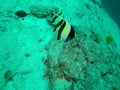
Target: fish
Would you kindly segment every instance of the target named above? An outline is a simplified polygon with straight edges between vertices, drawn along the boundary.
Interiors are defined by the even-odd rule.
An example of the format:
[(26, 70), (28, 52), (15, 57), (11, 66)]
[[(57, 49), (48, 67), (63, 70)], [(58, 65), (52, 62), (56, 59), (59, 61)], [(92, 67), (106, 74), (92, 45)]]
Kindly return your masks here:
[(68, 21), (64, 19), (65, 18), (61, 16), (62, 14), (62, 12), (61, 12), (57, 14), (55, 13), (51, 13), (47, 19), (50, 24), (54, 25), (54, 27), (55, 27), (53, 31), (56, 31), (58, 33), (57, 40), (64, 40), (66, 42), (74, 38), (75, 36), (75, 32), (74, 28)]

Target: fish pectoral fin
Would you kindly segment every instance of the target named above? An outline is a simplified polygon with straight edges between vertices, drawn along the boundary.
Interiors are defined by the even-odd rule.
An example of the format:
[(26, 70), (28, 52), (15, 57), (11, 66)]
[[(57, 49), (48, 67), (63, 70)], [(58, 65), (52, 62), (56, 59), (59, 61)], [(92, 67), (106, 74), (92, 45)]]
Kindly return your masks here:
[(56, 30), (56, 26), (53, 31), (55, 32)]

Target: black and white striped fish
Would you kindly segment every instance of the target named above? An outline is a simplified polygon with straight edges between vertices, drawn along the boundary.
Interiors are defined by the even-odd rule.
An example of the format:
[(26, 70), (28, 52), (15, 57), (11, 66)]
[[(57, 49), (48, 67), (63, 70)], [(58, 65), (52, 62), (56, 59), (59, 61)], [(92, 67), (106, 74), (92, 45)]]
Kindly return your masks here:
[(61, 16), (59, 16), (63, 13), (61, 12), (58, 14), (56, 14), (52, 13), (48, 18), (48, 22), (54, 25), (55, 27), (54, 31), (57, 31), (58, 33), (58, 34), (57, 40), (61, 40), (59, 39), (64, 40), (65, 40), (65, 42), (74, 38), (75, 36), (75, 32), (73, 26), (68, 23), (70, 22), (68, 22)]

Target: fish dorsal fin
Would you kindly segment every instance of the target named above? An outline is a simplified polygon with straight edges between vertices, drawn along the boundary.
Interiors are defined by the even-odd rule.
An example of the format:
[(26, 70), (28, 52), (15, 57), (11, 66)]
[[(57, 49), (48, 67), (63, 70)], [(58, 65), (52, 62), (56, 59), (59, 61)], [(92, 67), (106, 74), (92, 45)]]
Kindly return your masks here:
[(62, 11), (60, 10), (58, 13), (52, 12), (48, 15), (47, 20), (49, 23), (53, 23), (54, 20), (58, 17), (61, 19), (63, 19), (62, 15)]

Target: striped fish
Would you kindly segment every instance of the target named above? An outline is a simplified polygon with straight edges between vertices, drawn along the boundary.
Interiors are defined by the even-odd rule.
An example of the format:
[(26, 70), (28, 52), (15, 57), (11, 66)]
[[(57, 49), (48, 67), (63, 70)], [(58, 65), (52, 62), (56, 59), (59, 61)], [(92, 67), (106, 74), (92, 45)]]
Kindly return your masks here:
[(56, 14), (52, 13), (48, 18), (48, 22), (54, 25), (55, 27), (54, 31), (57, 31), (58, 33), (58, 34), (57, 40), (61, 40), (60, 39), (65, 41), (66, 42), (69, 40), (73, 39), (75, 36), (75, 32), (73, 26), (68, 23), (62, 16), (59, 16), (63, 13), (61, 12), (58, 14)]

